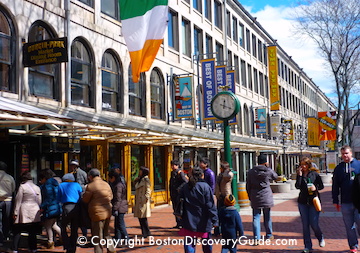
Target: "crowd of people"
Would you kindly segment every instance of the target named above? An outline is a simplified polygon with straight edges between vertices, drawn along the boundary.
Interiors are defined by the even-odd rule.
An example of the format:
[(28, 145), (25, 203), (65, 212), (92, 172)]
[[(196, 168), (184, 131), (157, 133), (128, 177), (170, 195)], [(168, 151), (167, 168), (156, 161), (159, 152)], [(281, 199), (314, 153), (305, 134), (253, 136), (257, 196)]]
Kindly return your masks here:
[[(108, 182), (102, 180), (99, 169), (90, 169), (87, 173), (81, 169), (77, 160), (71, 160), (69, 166), (69, 172), (60, 178), (50, 169), (41, 170), (38, 177), (40, 184), (34, 184), (32, 174), (27, 171), (22, 173), (17, 188), (14, 178), (6, 173), (7, 165), (0, 161), (0, 246), (11, 237), (13, 253), (17, 253), (22, 232), (28, 232), (28, 247), (31, 253), (37, 251), (37, 234), (46, 232), (47, 248), (53, 249), (56, 244), (62, 244), (67, 253), (76, 253), (78, 229), (86, 236), (89, 228), (94, 239), (94, 253), (101, 253), (106, 246), (107, 252), (115, 252), (114, 244), (102, 245), (99, 240), (112, 238), (109, 231), (110, 218), (114, 215), (114, 239), (129, 239), (124, 218), (128, 210), (127, 187), (125, 179), (118, 164), (114, 165), (108, 174)], [(213, 236), (220, 236), (224, 239), (236, 239), (244, 235), (242, 221), (236, 206), (236, 198), (232, 193), (232, 183), (234, 175), (228, 162), (220, 162), (220, 174), (215, 177), (215, 173), (211, 170), (209, 159), (201, 158), (197, 166), (187, 173), (182, 170), (178, 160), (171, 161), (171, 172), (169, 186), (176, 224), (180, 236), (196, 238), (202, 241), (202, 250), (206, 253), (212, 252), (212, 244), (206, 242)], [(341, 211), (347, 235), (350, 252), (358, 252), (358, 232), (360, 235), (360, 197), (360, 161), (352, 157), (352, 149), (346, 145), (341, 148), (342, 162), (337, 165), (333, 172), (332, 191), (333, 204), (337, 210)], [(309, 157), (303, 157), (296, 169), (296, 180), (295, 187), (299, 189), (298, 204), (302, 225), (304, 248), (303, 253), (313, 252), (310, 227), (312, 229), (320, 247), (325, 247), (325, 237), (319, 225), (320, 211), (320, 192), (324, 187), (319, 171)], [(271, 216), (271, 209), (274, 205), (273, 194), (269, 184), (279, 177), (269, 165), (266, 155), (260, 154), (257, 158), (257, 165), (249, 170), (246, 179), (246, 189), (251, 203), (254, 246), (261, 239), (274, 240)], [(141, 166), (138, 177), (134, 180), (135, 192), (135, 202), (133, 208), (134, 217), (138, 217), (142, 237), (147, 238), (151, 235), (148, 219), (151, 215), (151, 188), (148, 168)], [(184, 253), (194, 253), (199, 240), (189, 241), (184, 239)], [(236, 244), (229, 243), (222, 245), (221, 253), (236, 252)], [(263, 213), (265, 232), (262, 238), (260, 220)]]

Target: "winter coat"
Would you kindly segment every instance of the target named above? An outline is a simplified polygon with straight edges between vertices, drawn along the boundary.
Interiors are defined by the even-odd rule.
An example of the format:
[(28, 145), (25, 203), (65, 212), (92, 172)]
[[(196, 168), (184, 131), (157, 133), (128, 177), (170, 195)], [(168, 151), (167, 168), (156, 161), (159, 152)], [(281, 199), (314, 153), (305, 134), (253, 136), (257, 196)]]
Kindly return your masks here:
[(219, 218), (221, 226), (222, 238), (225, 239), (234, 239), (238, 238), (243, 235), (244, 235), (244, 232), (241, 218), (239, 214), (239, 213), (234, 206), (224, 206), (220, 208), (219, 213)]
[[(297, 175), (295, 186), (298, 189), (300, 189), (300, 191), (298, 199), (298, 203), (308, 205), (313, 205), (313, 197), (318, 196), (320, 200), (320, 195), (318, 191), (323, 189), (324, 187), (322, 180), (319, 174), (315, 171), (309, 171), (307, 175), (308, 176), (301, 176)], [(309, 195), (307, 185), (309, 182), (313, 183), (316, 188), (316, 191), (311, 195)]]
[(334, 170), (333, 174), (332, 185), (332, 198), (334, 204), (339, 204), (339, 193), (341, 196), (341, 203), (352, 203), (352, 187), (353, 181), (355, 176), (360, 173), (360, 162), (355, 158), (349, 163), (342, 162), (338, 164)]
[(83, 202), (88, 203), (88, 211), (91, 221), (99, 221), (107, 219), (111, 217), (112, 213), (112, 206), (111, 202), (113, 195), (110, 185), (98, 176), (93, 178), (93, 181), (87, 185), (85, 192), (83, 195)]
[(271, 208), (274, 204), (273, 199), (273, 195), (272, 191), (270, 187), (270, 180), (276, 180), (278, 176), (275, 171), (270, 168), (263, 165), (258, 165), (249, 170), (247, 177), (246, 184), (246, 188), (249, 198), (251, 202), (251, 207), (256, 209), (261, 208)]
[(212, 194), (215, 194), (215, 183), (216, 185), (215, 180), (216, 182), (215, 177), (215, 173), (209, 168), (208, 168), (204, 170), (204, 178), (205, 182), (207, 182), (211, 188), (212, 190)]
[(196, 232), (211, 232), (213, 226), (217, 226), (218, 222), (217, 210), (215, 206), (214, 201), (212, 190), (208, 184), (204, 181), (198, 181), (194, 187), (190, 189), (188, 183), (183, 186), (180, 191), (179, 198), (183, 198), (184, 202), (182, 220), (182, 225), (185, 229)]
[(151, 196), (150, 181), (147, 175), (141, 179), (135, 185), (135, 204), (133, 212), (134, 212), (134, 217), (143, 218), (150, 217), (151, 215), (151, 209), (150, 204)]
[(120, 213), (126, 213), (128, 210), (127, 194), (126, 185), (121, 181), (119, 181), (115, 186), (114, 184), (112, 189), (113, 191), (113, 197), (112, 202), (113, 208), (113, 212), (116, 211)]
[(46, 218), (52, 218), (59, 217), (62, 211), (62, 209), (61, 205), (58, 201), (57, 198), (59, 189), (59, 185), (58, 181), (54, 178), (48, 178), (44, 184), (40, 186), (42, 197), (41, 209), (43, 210), (43, 217)]
[(16, 195), (14, 207), (14, 214), (16, 217), (15, 224), (31, 223), (40, 222), (40, 206), (42, 198), (41, 197), (41, 191), (39, 187), (32, 182), (32, 180), (28, 180), (27, 182), (21, 184)]
[(232, 190), (231, 185), (234, 173), (229, 169), (226, 169), (224, 172), (220, 173), (216, 179), (215, 194), (218, 200), (222, 197), (223, 198), (228, 195), (231, 194), (232, 194)]

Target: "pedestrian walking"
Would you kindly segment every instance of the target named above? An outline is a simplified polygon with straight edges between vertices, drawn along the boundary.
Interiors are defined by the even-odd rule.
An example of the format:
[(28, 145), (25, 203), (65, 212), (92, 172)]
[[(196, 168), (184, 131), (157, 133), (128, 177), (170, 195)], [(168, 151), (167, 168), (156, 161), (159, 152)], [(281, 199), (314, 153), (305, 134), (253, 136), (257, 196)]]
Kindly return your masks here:
[(271, 215), (270, 211), (274, 204), (273, 199), (273, 195), (272, 191), (270, 187), (270, 181), (276, 180), (278, 176), (272, 168), (268, 167), (267, 158), (263, 153), (258, 156), (258, 165), (249, 170), (247, 177), (246, 184), (246, 188), (251, 204), (253, 215), (253, 233), (255, 241), (255, 244), (257, 244), (257, 240), (260, 240), (260, 235), (261, 229), (260, 222), (261, 212), (263, 212), (264, 218), (264, 225), (266, 233), (265, 239), (272, 239), (273, 235)]
[[(184, 199), (183, 204), (182, 227), (179, 232), (179, 236), (185, 236), (185, 240), (184, 249), (186, 253), (190, 253), (195, 252), (197, 242), (197, 238), (202, 238), (202, 248), (204, 253), (212, 253), (212, 244), (207, 242), (211, 237), (211, 231), (213, 227), (218, 225), (218, 219), (217, 210), (215, 206), (212, 189), (210, 187), (204, 180), (204, 171), (200, 168), (194, 168), (191, 172), (189, 182), (182, 187), (180, 191), (179, 198)], [(186, 238), (194, 238), (190, 241), (186, 239)]]
[[(172, 168), (169, 185), (170, 191), (170, 195), (174, 212), (175, 212), (176, 208), (179, 204), (179, 197), (178, 199), (179, 192), (182, 186), (188, 182), (188, 178), (180, 167), (179, 168), (180, 164), (178, 160), (174, 160), (172, 161), (171, 162), (171, 170)], [(181, 228), (181, 219), (175, 215), (176, 225), (174, 228)]]
[(219, 211), (219, 220), (222, 227), (222, 238), (226, 240), (227, 243), (224, 245), (222, 245), (222, 249), (221, 253), (225, 253), (229, 252), (234, 253), (236, 252), (236, 245), (235, 240), (244, 235), (244, 231), (241, 218), (238, 212), (234, 206), (236, 201), (235, 197), (231, 194), (224, 197), (223, 202), (224, 202)]
[(114, 224), (115, 235), (115, 239), (128, 239), (128, 235), (124, 218), (125, 214), (128, 210), (127, 194), (127, 190), (126, 186), (121, 179), (121, 176), (114, 170), (109, 171), (109, 180), (113, 193), (112, 205), (113, 205), (112, 209), (112, 213), (115, 219)]
[(3, 245), (5, 240), (9, 238), (10, 225), (11, 217), (11, 210), (13, 199), (13, 195), (15, 191), (15, 181), (13, 177), (6, 172), (8, 168), (7, 164), (1, 161), (0, 162), (0, 247), (4, 246)]
[[(341, 156), (343, 161), (337, 165), (333, 172), (332, 189), (332, 195), (333, 203), (338, 212), (341, 210), (344, 223), (347, 235), (348, 243), (350, 248), (350, 252), (358, 252), (358, 241), (356, 229), (360, 235), (360, 219), (358, 210), (355, 207), (352, 201), (352, 185), (356, 175), (360, 173), (360, 161), (352, 157), (352, 150), (350, 146), (344, 145), (341, 149)], [(340, 196), (340, 202), (339, 199), (339, 194)], [(356, 223), (356, 226), (353, 224)]]
[[(78, 232), (80, 211), (80, 202), (82, 193), (82, 189), (79, 183), (75, 182), (75, 176), (71, 173), (66, 173), (62, 178), (62, 182), (59, 186), (58, 197), (58, 201), (62, 203), (62, 208), (63, 210), (61, 224), (61, 231), (63, 242), (63, 246), (67, 253), (76, 253), (76, 245), (78, 236)], [(70, 225), (70, 236), (68, 235), (67, 228)]]
[(40, 233), (42, 228), (40, 214), (41, 216), (40, 206), (42, 199), (41, 195), (41, 191), (39, 187), (33, 183), (32, 178), (30, 172), (25, 172), (21, 174), (21, 183), (15, 198), (14, 211), (14, 224), (13, 231), (14, 235), (13, 240), (13, 253), (17, 253), (20, 240), (21, 236), (21, 232), (28, 232), (28, 246), (31, 252), (37, 252), (37, 242), (36, 235)]
[[(61, 242), (61, 230), (57, 223), (57, 221), (60, 216), (62, 212), (61, 204), (57, 200), (58, 196), (59, 182), (53, 177), (56, 175), (51, 169), (45, 169), (40, 172), (39, 177), (39, 181), (41, 185), (40, 187), (42, 196), (42, 202), (40, 207), (42, 215), (42, 219), (47, 235), (47, 249), (54, 249), (55, 245), (55, 240), (57, 233), (58, 235)], [(56, 234), (54, 235), (53, 230)]]
[(113, 243), (105, 245), (98, 243), (102, 240), (110, 241), (111, 239), (109, 232), (109, 226), (110, 220), (112, 213), (112, 206), (111, 201), (113, 197), (112, 190), (107, 182), (100, 178), (100, 171), (97, 169), (91, 169), (89, 172), (89, 180), (90, 182), (87, 186), (84, 194), (83, 195), (83, 201), (88, 204), (88, 208), (89, 214), (91, 221), (91, 227), (92, 235), (94, 243), (94, 253), (103, 253), (103, 246), (106, 246), (108, 252), (115, 252), (115, 249)]
[(211, 188), (213, 194), (215, 194), (215, 183), (216, 185), (215, 177), (215, 173), (211, 170), (210, 166), (210, 162), (208, 158), (204, 157), (199, 160), (199, 167), (203, 170), (204, 174), (204, 178), (205, 182), (207, 182)]
[(151, 235), (149, 227), (147, 218), (151, 216), (151, 209), (150, 205), (151, 195), (150, 181), (148, 176), (149, 172), (149, 169), (141, 165), (139, 172), (139, 177), (135, 179), (135, 196), (134, 217), (138, 217), (142, 233), (142, 237), (146, 238)]
[(319, 217), (320, 211), (317, 211), (314, 205), (313, 199), (317, 196), (320, 200), (320, 195), (319, 190), (322, 190), (324, 187), (322, 180), (320, 176), (316, 171), (317, 169), (312, 166), (311, 159), (307, 157), (303, 157), (301, 160), (300, 165), (297, 169), (297, 175), (295, 187), (300, 190), (298, 201), (298, 206), (301, 218), (303, 230), (303, 238), (305, 247), (302, 253), (307, 253), (312, 252), (312, 244), (310, 230), (310, 225), (313, 230), (315, 235), (319, 242), (319, 247), (325, 247), (325, 242), (324, 237), (319, 225)]

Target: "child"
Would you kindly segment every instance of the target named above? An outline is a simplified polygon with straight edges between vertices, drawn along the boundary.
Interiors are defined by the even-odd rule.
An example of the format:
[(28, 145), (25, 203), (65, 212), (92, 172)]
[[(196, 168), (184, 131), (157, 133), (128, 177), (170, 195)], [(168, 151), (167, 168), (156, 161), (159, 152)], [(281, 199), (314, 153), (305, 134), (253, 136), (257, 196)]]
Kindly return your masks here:
[(219, 215), (220, 224), (222, 224), (222, 239), (234, 239), (226, 245), (223, 245), (221, 253), (225, 253), (229, 251), (229, 252), (234, 253), (236, 252), (236, 247), (237, 239), (244, 234), (241, 218), (238, 212), (234, 206), (235, 204), (235, 197), (232, 195), (227, 195), (224, 200), (224, 206), (220, 208)]

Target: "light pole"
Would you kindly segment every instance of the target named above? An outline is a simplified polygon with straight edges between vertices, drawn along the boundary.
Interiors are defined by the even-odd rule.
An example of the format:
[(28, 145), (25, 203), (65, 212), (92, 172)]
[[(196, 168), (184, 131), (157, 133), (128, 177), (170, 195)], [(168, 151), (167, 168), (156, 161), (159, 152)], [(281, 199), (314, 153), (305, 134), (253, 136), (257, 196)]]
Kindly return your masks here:
[(291, 140), (290, 142), (291, 135), (290, 137), (291, 124), (289, 123), (284, 123), (284, 121), (283, 119), (281, 124), (280, 122), (277, 141), (278, 142), (282, 144), (283, 154), (283, 170), (282, 170), (286, 177), (288, 177), (287, 173), (285, 173), (287, 164), (286, 163), (286, 149), (290, 147), (291, 145)]
[(302, 157), (302, 151), (306, 149), (307, 147), (307, 129), (303, 125), (299, 125), (297, 131), (296, 135), (297, 139), (297, 144), (299, 145), (300, 153), (300, 157)]

